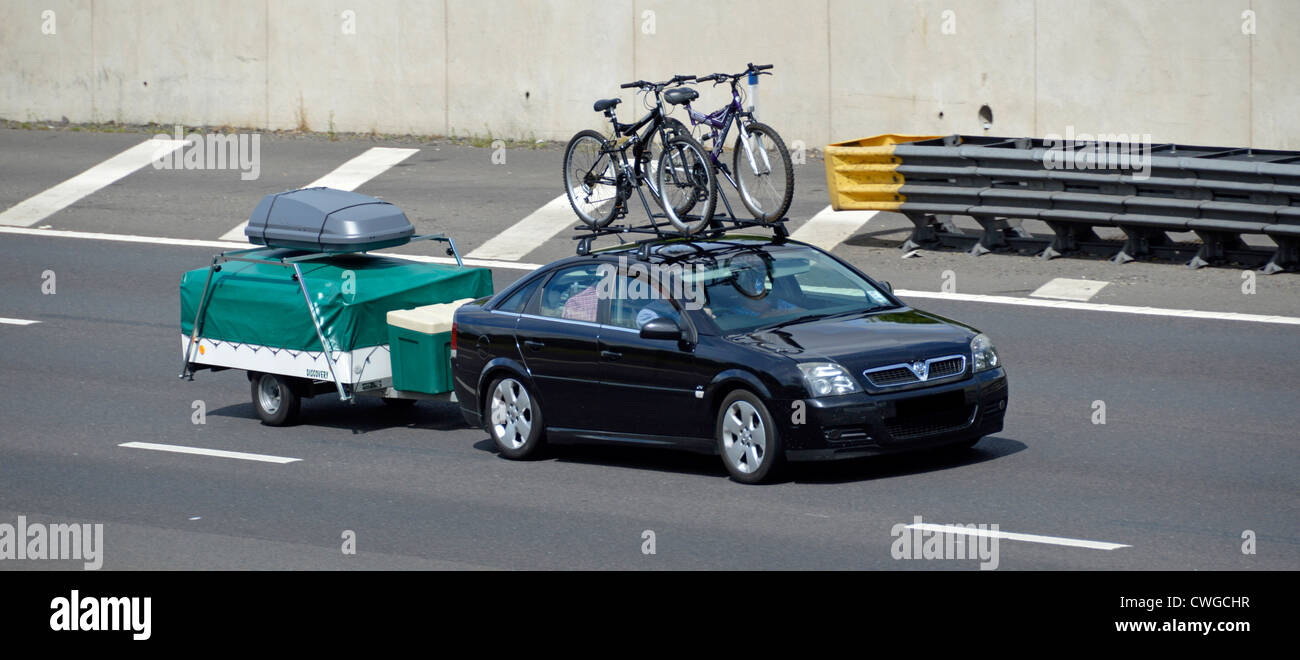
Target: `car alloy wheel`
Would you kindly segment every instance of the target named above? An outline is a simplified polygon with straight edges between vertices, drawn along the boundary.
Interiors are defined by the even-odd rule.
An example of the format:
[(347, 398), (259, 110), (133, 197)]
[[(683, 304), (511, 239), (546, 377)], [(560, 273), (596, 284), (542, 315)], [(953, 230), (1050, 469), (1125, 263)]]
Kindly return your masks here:
[(518, 379), (506, 377), (499, 380), (490, 388), (491, 396), (489, 404), (489, 430), (501, 453), (512, 459), (524, 458), (534, 453), (540, 443), (540, 436), (542, 431), (540, 409), (524, 385)]
[(720, 409), (717, 432), (718, 449), (732, 478), (743, 483), (758, 483), (769, 477), (774, 467), (780, 460), (780, 444), (776, 428), (763, 403), (751, 393), (741, 389), (727, 396)]

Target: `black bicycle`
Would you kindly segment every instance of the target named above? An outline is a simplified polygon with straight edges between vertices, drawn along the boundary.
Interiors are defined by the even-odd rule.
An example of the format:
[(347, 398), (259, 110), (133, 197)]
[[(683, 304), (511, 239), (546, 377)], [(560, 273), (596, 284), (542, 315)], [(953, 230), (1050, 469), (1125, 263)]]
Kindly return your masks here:
[[(622, 100), (617, 98), (598, 100), (592, 108), (603, 113), (613, 124), (613, 135), (608, 137), (595, 130), (580, 131), (567, 144), (564, 159), (564, 186), (572, 207), (583, 222), (594, 229), (605, 227), (615, 218), (626, 214), (626, 203), (635, 189), (652, 221), (657, 217), (650, 209), (640, 188), (643, 183), (649, 187), (669, 223), (681, 233), (694, 234), (711, 223), (717, 199), (716, 177), (705, 150), (681, 122), (666, 117), (664, 103), (683, 105), (699, 97), (697, 91), (679, 84), (692, 80), (692, 76), (679, 75), (665, 82), (637, 81), (621, 85), (623, 89), (636, 88), (646, 96), (648, 114), (631, 124), (620, 123), (613, 110)], [(698, 215), (686, 215), (699, 204)]]

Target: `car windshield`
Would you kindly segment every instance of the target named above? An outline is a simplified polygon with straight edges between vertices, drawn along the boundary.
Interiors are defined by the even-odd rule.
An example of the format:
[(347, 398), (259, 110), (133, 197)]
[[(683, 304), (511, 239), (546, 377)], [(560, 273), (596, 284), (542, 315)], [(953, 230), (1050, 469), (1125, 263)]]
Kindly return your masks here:
[(704, 301), (702, 309), (725, 334), (735, 334), (830, 316), (867, 312), (896, 306), (887, 295), (828, 255), (815, 250), (798, 248), (779, 250), (749, 250), (722, 257), (705, 269), (697, 270), (691, 278), (703, 285)]

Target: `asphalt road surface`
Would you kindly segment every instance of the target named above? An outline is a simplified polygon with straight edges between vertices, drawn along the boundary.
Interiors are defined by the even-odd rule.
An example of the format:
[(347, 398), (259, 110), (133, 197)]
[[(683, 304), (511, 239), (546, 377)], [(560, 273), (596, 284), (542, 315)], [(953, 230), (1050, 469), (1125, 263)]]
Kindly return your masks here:
[[(992, 336), (1009, 371), (1011, 398), (1005, 430), (963, 454), (902, 456), (794, 466), (776, 484), (754, 487), (731, 483), (717, 457), (630, 448), (558, 446), (542, 461), (519, 463), (499, 458), (484, 430), (466, 428), (453, 405), (424, 403), (403, 412), (366, 399), (352, 406), (324, 396), (306, 402), (299, 426), (272, 429), (257, 422), (242, 372), (201, 373), (191, 382), (180, 382), (178, 276), (205, 263), (263, 195), (312, 183), (375, 148), (415, 150), (355, 187), (402, 206), (422, 231), (449, 231), (471, 257), (517, 223), (554, 224), (535, 214), (561, 193), (559, 148), (505, 149), (505, 164), (493, 164), (493, 149), (450, 145), (264, 136), (260, 179), (244, 182), (237, 171), (137, 169), (62, 205), (49, 189), (143, 142), (149, 135), (0, 130), (0, 213), (27, 201), (51, 212), (23, 227), (0, 229), (0, 521), (104, 523), (107, 569), (975, 569), (979, 562), (893, 559), (890, 550), (899, 523), (987, 524), (1034, 540), (1001, 540), (998, 569), (1300, 569), (1300, 397), (1294, 384), (1300, 336), (1300, 274), (1257, 277), (1227, 267), (1192, 271), (1176, 265), (927, 252), (900, 259), (905, 219), (877, 213), (831, 249), (875, 276), (892, 281), (916, 306), (973, 324)], [(569, 232), (556, 232), (511, 258), (489, 258), (498, 289), (540, 264), (573, 253)], [(827, 207), (823, 163), (811, 157), (798, 171), (791, 229), (800, 230)], [(278, 463), (121, 447), (130, 441), (298, 458)], [(0, 560), (0, 569), (76, 569), (81, 563)], [(1055, 299), (1039, 288), (1058, 278), (1102, 283), (1100, 290), (1065, 283)], [(341, 553), (343, 531), (355, 531), (357, 555)], [(1111, 550), (1062, 543), (1063, 539), (1121, 545)], [(396, 250), (441, 257), (429, 244)], [(654, 532), (655, 554), (642, 553), (645, 531)], [(1256, 553), (1242, 553), (1243, 533), (1255, 537)], [(193, 424), (196, 401), (206, 410), (206, 424)], [(49, 271), (56, 277), (53, 295), (42, 292)]]

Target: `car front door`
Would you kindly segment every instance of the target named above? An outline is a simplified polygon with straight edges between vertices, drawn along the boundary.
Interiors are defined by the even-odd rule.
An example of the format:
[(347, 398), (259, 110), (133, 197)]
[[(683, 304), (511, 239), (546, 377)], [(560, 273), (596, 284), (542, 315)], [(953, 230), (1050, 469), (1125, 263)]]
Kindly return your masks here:
[(591, 429), (592, 425), (588, 411), (599, 405), (598, 346), (599, 327), (597, 313), (599, 302), (597, 285), (602, 277), (596, 263), (556, 270), (520, 314), (515, 332), (524, 363), (538, 390), (544, 421), (547, 427), (566, 429)]
[(641, 338), (639, 331), (645, 323), (659, 317), (670, 318), (680, 325), (685, 323), (680, 310), (670, 302), (657, 296), (648, 298), (629, 295), (629, 291), (648, 291), (647, 287), (632, 288), (627, 275), (619, 274), (620, 281), (609, 302), (607, 317), (600, 328), (599, 341), (600, 378), (605, 398), (618, 404), (601, 406), (600, 415), (601, 430), (635, 436), (626, 439), (654, 443), (659, 437), (710, 438), (713, 432), (703, 408), (702, 394), (708, 380), (698, 373), (692, 345), (673, 340)]

